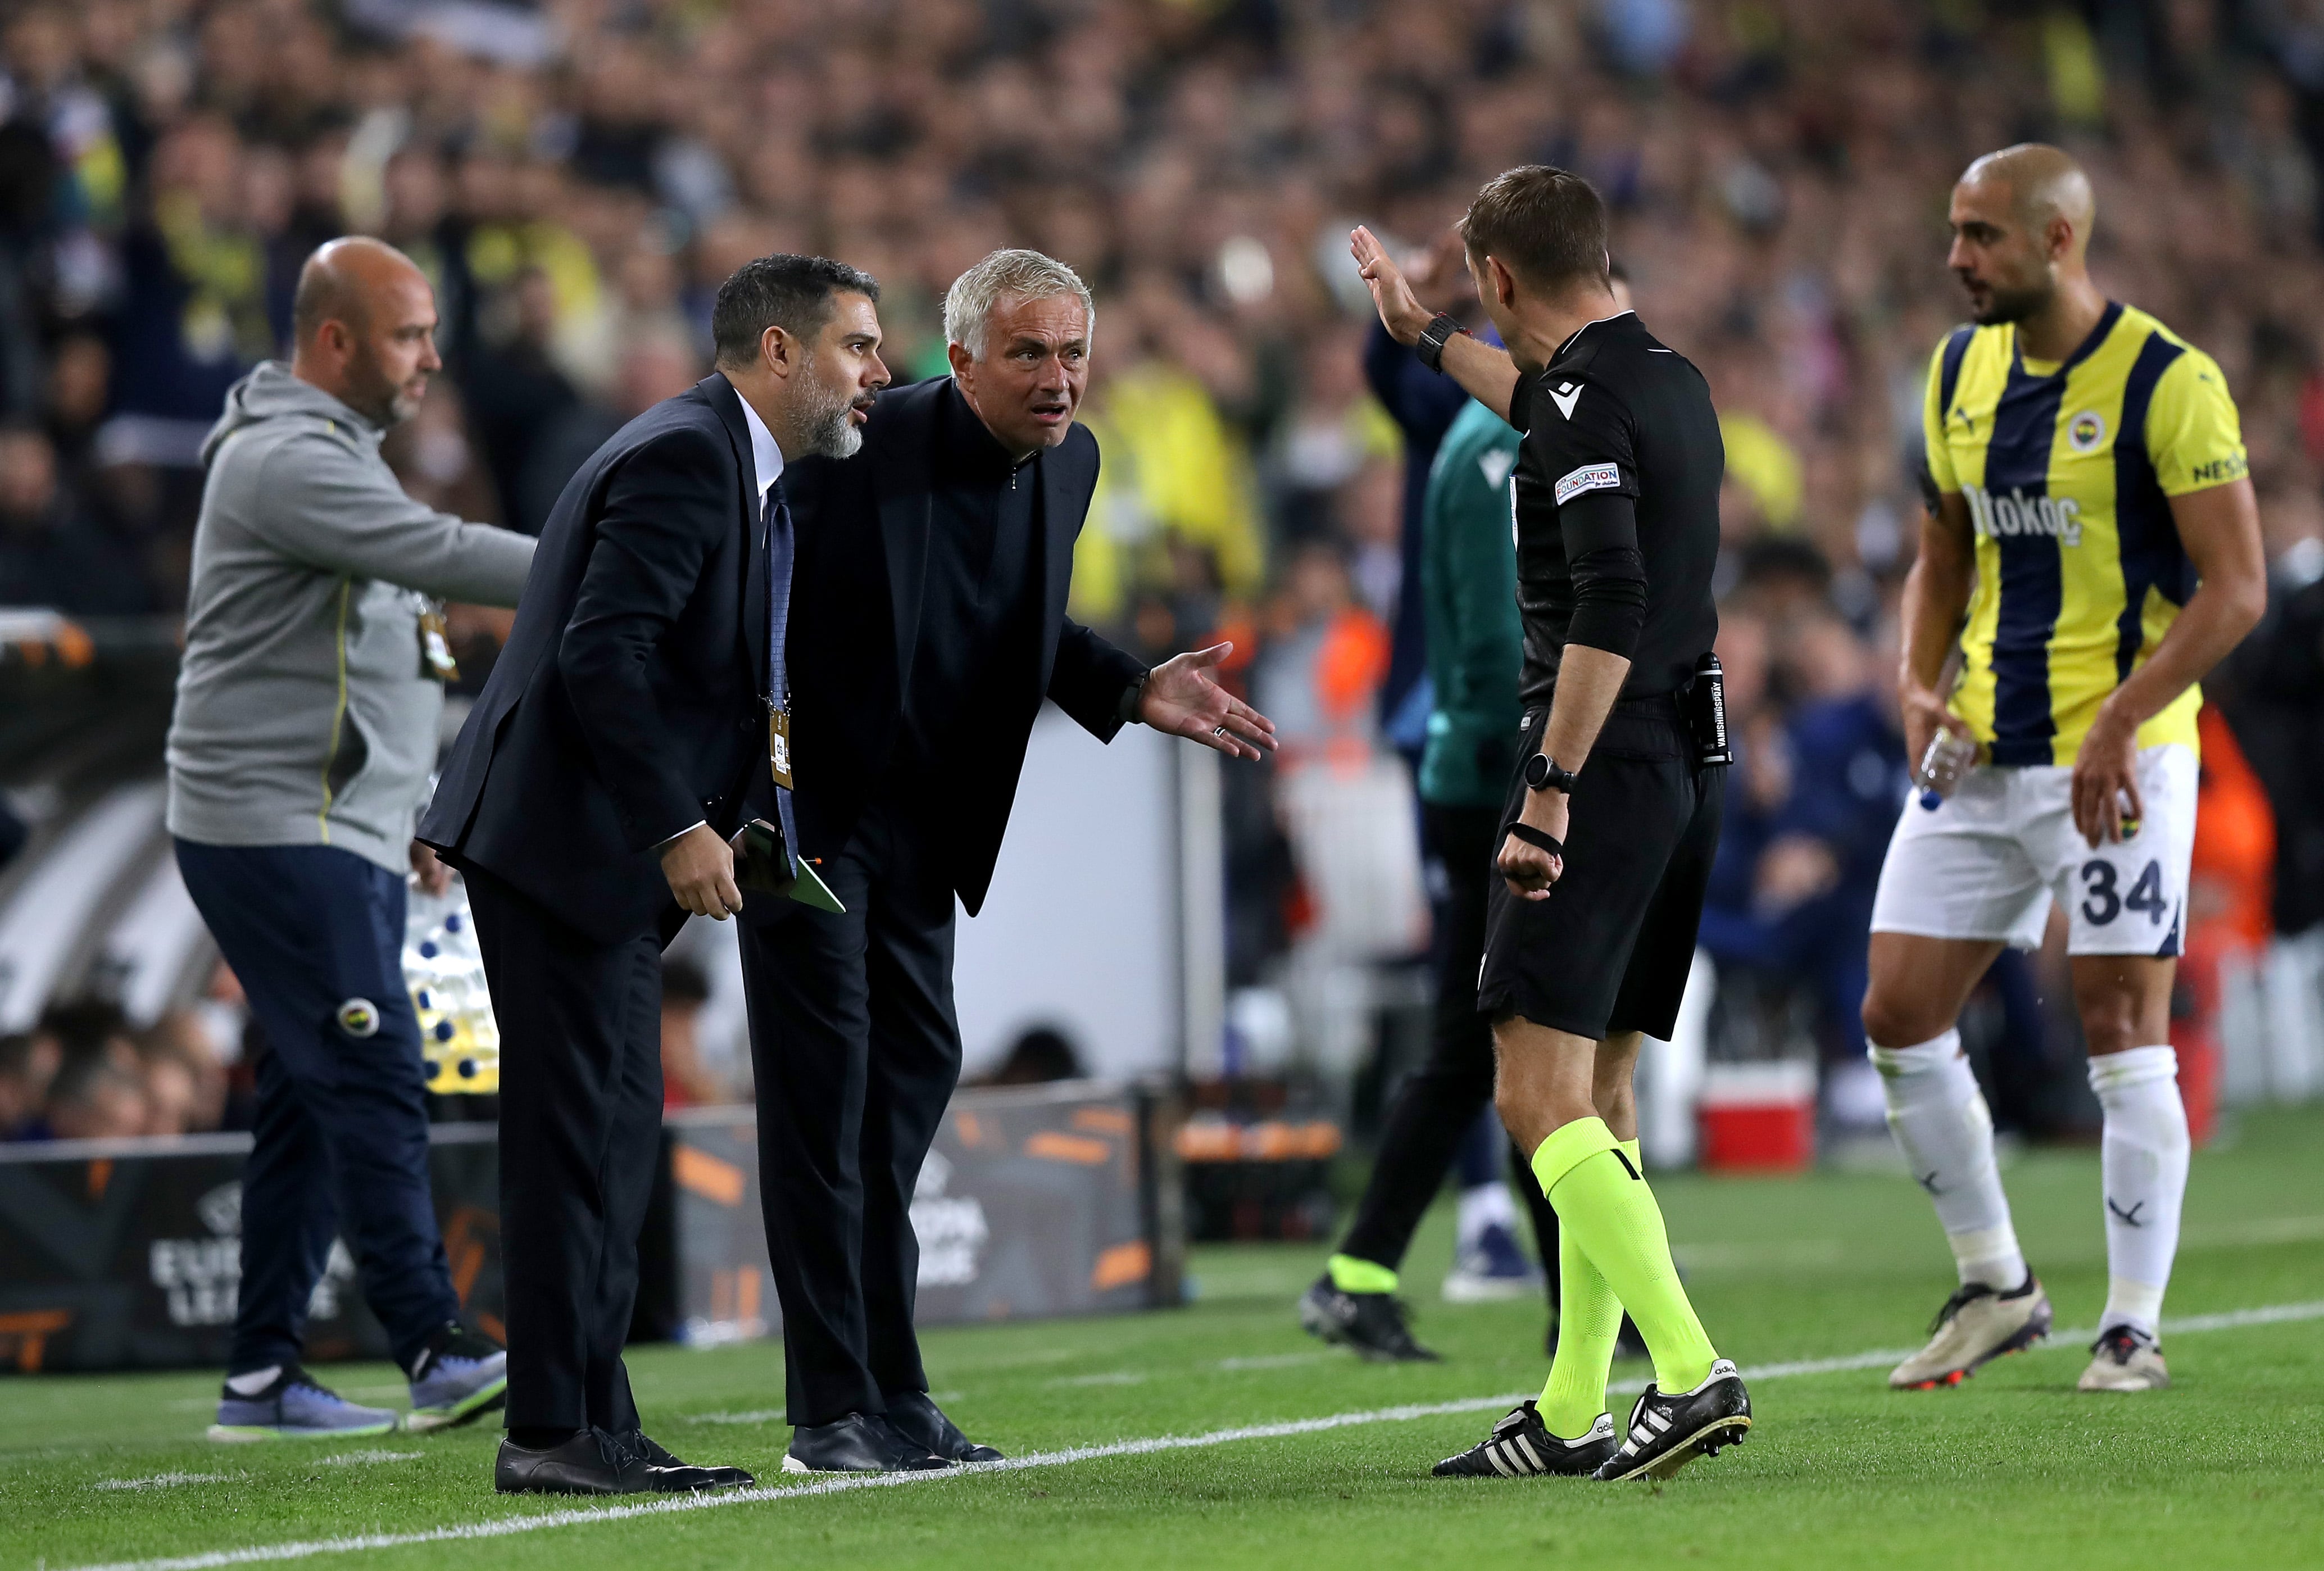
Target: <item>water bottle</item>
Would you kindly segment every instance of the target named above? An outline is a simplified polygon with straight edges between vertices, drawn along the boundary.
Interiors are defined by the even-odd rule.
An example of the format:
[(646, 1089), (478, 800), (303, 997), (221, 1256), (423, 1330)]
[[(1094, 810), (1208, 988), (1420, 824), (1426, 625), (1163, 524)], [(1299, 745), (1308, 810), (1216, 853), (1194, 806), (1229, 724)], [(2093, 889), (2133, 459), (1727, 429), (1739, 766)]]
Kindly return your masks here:
[(1975, 740), (1941, 725), (1924, 752), (1914, 781), (1922, 790), (1923, 806), (1932, 808), (1954, 790), (1976, 762), (1978, 748)]

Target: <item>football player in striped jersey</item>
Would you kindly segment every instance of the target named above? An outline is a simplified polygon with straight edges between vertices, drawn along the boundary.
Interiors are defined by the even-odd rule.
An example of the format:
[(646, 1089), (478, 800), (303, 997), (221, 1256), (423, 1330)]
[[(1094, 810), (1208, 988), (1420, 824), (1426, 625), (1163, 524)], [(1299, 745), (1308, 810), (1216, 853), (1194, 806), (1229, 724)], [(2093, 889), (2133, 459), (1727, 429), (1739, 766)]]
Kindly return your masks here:
[[(2058, 148), (2027, 143), (1980, 157), (1953, 189), (1950, 260), (1976, 319), (1948, 336), (1932, 356), (1924, 410), (1928, 469), (1937, 496), (1905, 588), (1900, 693), (1910, 757), (1935, 761), (1950, 747), (1975, 761), (1958, 773), (1927, 768), (1895, 832), (1875, 901), (1864, 1020), (1897, 1141), (1936, 1206), (1960, 1277), (1925, 1347), (1890, 1375), (1897, 1388), (1956, 1384), (1988, 1359), (2031, 1345), (2049, 1330), (2052, 1307), (2020, 1250), (1994, 1160), (1991, 1122), (1955, 1028), (1967, 996), (2004, 945), (2037, 946), (2054, 899), (2066, 911), (2074, 993), (2089, 1047), (2089, 1081), (2104, 1110), (2103, 1206), (2111, 1284), (2083, 1391), (2139, 1391), (2168, 1383), (2158, 1336), (2161, 1305), (2175, 1252), (2190, 1142), (2167, 1026), (2196, 813), (2198, 682), (2255, 624), (2265, 605), (2264, 550), (2236, 411), (2217, 363), (2142, 310), (2105, 298), (2085, 266), (2095, 205), (2085, 173)], [(1939, 682), (1956, 645), (1961, 675), (1948, 695)]]

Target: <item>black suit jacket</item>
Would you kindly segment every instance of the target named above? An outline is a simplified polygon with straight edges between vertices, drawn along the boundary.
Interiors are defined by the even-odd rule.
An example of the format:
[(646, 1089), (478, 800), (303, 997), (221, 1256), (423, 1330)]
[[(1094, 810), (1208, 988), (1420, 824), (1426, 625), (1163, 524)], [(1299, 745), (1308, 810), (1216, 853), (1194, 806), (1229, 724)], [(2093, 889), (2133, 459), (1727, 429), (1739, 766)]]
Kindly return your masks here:
[(652, 407), (609, 439), (566, 485), (543, 531), (510, 638), (456, 744), (418, 835), (457, 866), (480, 865), (604, 943), (659, 926), (671, 932), (682, 919), (652, 848), (701, 820), (729, 835), (736, 826), (753, 763), (764, 774), (765, 587), (763, 553), (750, 435), (738, 393), (715, 373), (689, 391)]
[[(832, 856), (844, 848), (895, 748), (910, 673), (924, 634), (921, 617), (939, 438), (937, 413), (951, 380), (939, 378), (882, 393), (872, 411), (862, 449), (849, 460), (804, 459), (784, 476), (799, 544), (786, 646), (794, 710), (795, 809), (802, 853)], [(1100, 457), (1094, 436), (1075, 424), (1064, 443), (1041, 457), (1043, 527), (1028, 560), (1040, 579), (1038, 629), (1012, 629), (1006, 642), (1012, 663), (994, 684), (958, 758), (942, 760), (930, 780), (909, 787), (943, 804), (927, 819), (940, 829), (953, 884), (970, 914), (977, 912), (989, 887), (1034, 722), (1045, 696), (1102, 741), (1120, 728), (1120, 702), (1146, 667), (1065, 615), (1074, 547), (1096, 484)], [(761, 900), (744, 913), (756, 920), (780, 913)], [(764, 814), (766, 791), (754, 790), (753, 809)]]

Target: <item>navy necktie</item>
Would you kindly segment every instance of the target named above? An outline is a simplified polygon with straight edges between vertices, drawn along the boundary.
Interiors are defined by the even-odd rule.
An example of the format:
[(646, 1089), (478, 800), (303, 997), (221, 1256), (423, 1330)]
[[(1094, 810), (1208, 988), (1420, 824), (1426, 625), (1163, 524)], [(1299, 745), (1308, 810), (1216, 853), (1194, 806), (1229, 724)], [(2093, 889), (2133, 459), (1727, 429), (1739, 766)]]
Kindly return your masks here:
[[(764, 504), (767, 600), (769, 619), (767, 694), (770, 703), (788, 711), (789, 702), (785, 645), (794, 556), (792, 521), (779, 476), (768, 488)], [(778, 813), (794, 874), (800, 852), (795, 826), (791, 790), (779, 786), (776, 790)]]

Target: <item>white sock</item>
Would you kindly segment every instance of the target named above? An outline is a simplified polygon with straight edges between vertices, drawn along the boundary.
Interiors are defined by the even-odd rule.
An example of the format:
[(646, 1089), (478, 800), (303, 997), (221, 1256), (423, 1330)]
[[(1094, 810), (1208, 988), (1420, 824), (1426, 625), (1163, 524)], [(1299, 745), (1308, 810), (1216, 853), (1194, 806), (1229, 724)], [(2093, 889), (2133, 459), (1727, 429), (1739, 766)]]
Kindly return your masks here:
[(2190, 1151), (2188, 1124), (2176, 1076), (2176, 1052), (2168, 1045), (2142, 1047), (2090, 1058), (2089, 1080), (2104, 1110), (2102, 1165), (2110, 1289), (2100, 1329), (2126, 1323), (2152, 1337), (2158, 1335), (2161, 1304), (2175, 1257)]
[(1498, 1224), (1515, 1234), (1516, 1210), (1508, 1186), (1498, 1179), (1462, 1190), (1458, 1202), (1458, 1239), (1464, 1247), (1474, 1243), (1487, 1227)]
[(1961, 1284), (1981, 1282), (2005, 1293), (2021, 1285), (2030, 1273), (2017, 1242), (1996, 1165), (1991, 1115), (1963, 1052), (1957, 1029), (1928, 1042), (1901, 1049), (1870, 1047), (1870, 1059), (1881, 1075), (1890, 1126), (1915, 1178), (1931, 1195), (1954, 1254)]
[(278, 1364), (243, 1373), (229, 1376), (225, 1382), (228, 1390), (245, 1397), (254, 1396), (272, 1383), (281, 1372), (281, 1367)]

